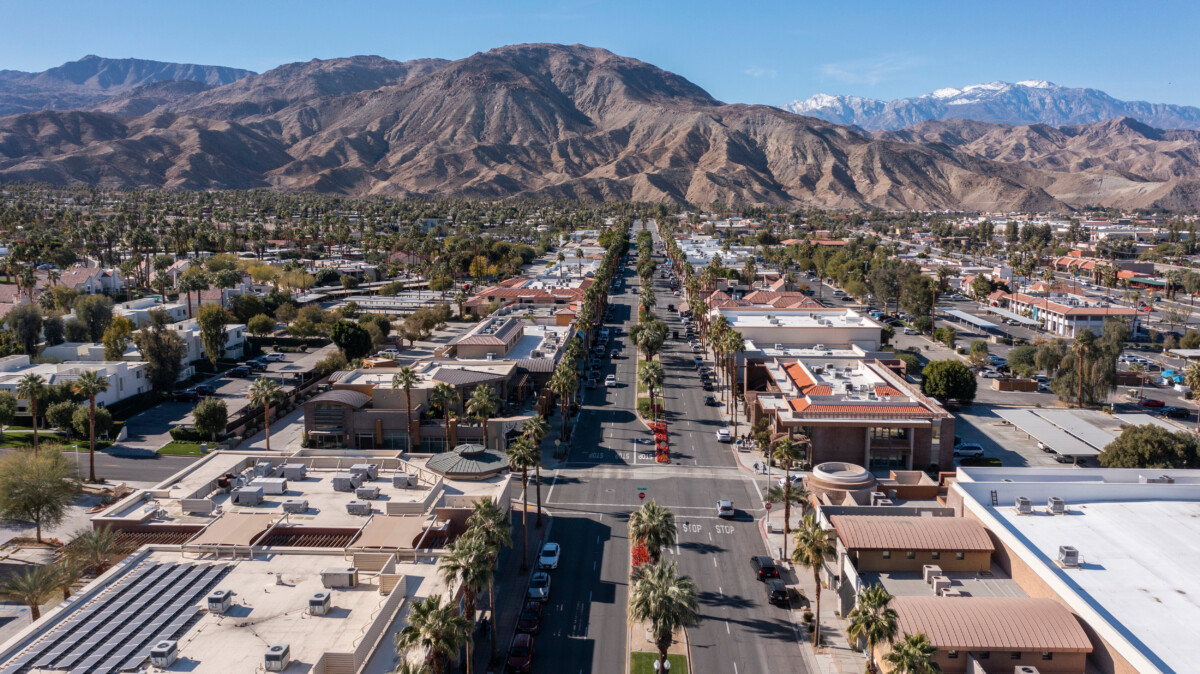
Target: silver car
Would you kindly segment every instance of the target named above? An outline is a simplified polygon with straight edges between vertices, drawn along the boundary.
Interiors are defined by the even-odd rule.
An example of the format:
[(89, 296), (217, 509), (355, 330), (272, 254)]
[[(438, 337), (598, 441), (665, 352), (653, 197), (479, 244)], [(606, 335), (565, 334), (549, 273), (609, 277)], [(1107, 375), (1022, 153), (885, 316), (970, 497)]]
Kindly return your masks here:
[(537, 571), (532, 576), (527, 593), (528, 598), (534, 600), (544, 602), (548, 601), (551, 585), (551, 577), (546, 571)]

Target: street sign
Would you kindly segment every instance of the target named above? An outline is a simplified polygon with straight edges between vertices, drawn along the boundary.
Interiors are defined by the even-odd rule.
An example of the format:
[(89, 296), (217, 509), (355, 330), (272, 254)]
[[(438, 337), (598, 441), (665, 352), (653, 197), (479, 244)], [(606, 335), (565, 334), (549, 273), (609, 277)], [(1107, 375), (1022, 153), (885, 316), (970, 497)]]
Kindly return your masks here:
[(638, 496), (640, 500), (644, 500), (646, 495), (644, 491), (638, 493)]
[(772, 503), (768, 502), (764, 504), (767, 511), (770, 511), (772, 507)]

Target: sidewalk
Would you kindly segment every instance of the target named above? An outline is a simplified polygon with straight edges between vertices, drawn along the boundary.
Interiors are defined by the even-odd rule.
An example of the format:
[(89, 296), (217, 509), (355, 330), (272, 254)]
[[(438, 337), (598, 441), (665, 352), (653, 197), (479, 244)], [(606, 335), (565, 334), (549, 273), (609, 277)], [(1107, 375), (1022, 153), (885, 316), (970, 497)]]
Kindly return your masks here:
[[(514, 508), (512, 514), (512, 546), (501, 551), (497, 564), (495, 587), (497, 598), (495, 611), (488, 604), (487, 592), (480, 593), (476, 618), (480, 620), (486, 616), (490, 623), (489, 634), (485, 636), (481, 630), (475, 634), (474, 653), (474, 671), (478, 673), (502, 672), (504, 662), (503, 657), (512, 640), (520, 612), (524, 604), (527, 586), (535, 564), (537, 551), (541, 549), (542, 541), (548, 536), (552, 526), (552, 518), (544, 513), (542, 529), (535, 526), (535, 506), (532, 498), (528, 518), (530, 529), (529, 534), (530, 570), (521, 572), (521, 545), (522, 535), (520, 501), (514, 498)], [(492, 638), (497, 639), (497, 652), (500, 659), (498, 664), (493, 667), (489, 666)]]

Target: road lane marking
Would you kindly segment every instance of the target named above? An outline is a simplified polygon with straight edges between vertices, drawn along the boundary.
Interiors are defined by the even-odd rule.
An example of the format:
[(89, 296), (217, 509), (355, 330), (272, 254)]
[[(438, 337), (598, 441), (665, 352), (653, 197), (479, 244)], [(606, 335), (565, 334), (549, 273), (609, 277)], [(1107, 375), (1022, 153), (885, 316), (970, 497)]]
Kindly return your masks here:
[(731, 633), (728, 621), (725, 621), (725, 626), (727, 631), (727, 635)]

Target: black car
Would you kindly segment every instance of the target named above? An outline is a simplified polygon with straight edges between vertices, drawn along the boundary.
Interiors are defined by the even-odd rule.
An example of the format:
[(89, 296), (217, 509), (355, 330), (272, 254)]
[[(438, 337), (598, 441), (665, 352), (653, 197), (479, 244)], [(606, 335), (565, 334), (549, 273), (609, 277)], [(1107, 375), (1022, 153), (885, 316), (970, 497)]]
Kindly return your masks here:
[(526, 633), (535, 634), (539, 632), (543, 609), (543, 603), (535, 600), (531, 600), (526, 602), (519, 616), (517, 624), (517, 631)]
[(1185, 408), (1171, 406), (1163, 408), (1160, 412), (1160, 416), (1175, 418), (1186, 418), (1190, 417), (1190, 411)]
[(259, 361), (255, 360), (253, 361), (249, 361), (245, 363), (245, 367), (247, 367), (252, 371), (258, 372), (259, 371), (265, 371), (267, 367), (266, 363)]
[(778, 569), (775, 564), (774, 560), (770, 557), (764, 556), (752, 556), (750, 559), (752, 567), (755, 571), (757, 580), (765, 580), (779, 577)]
[(199, 401), (201, 397), (197, 391), (193, 389), (186, 389), (188, 390), (179, 391), (172, 393), (172, 400), (179, 402), (192, 402)]
[(201, 384), (194, 388), (195, 392), (201, 395), (210, 396), (215, 395), (216, 391), (216, 387), (208, 384)]
[(702, 385), (703, 391), (714, 391), (714, 386), (711, 381), (705, 380)]
[(771, 579), (766, 584), (766, 592), (769, 603), (779, 606), (786, 607), (790, 605), (790, 594), (787, 587), (783, 581), (778, 579)]
[(711, 395), (706, 395), (703, 403), (707, 406), (717, 406), (718, 403), (715, 397)]
[(251, 373), (251, 369), (246, 366), (238, 366), (231, 369), (226, 374), (231, 377), (248, 377)]

